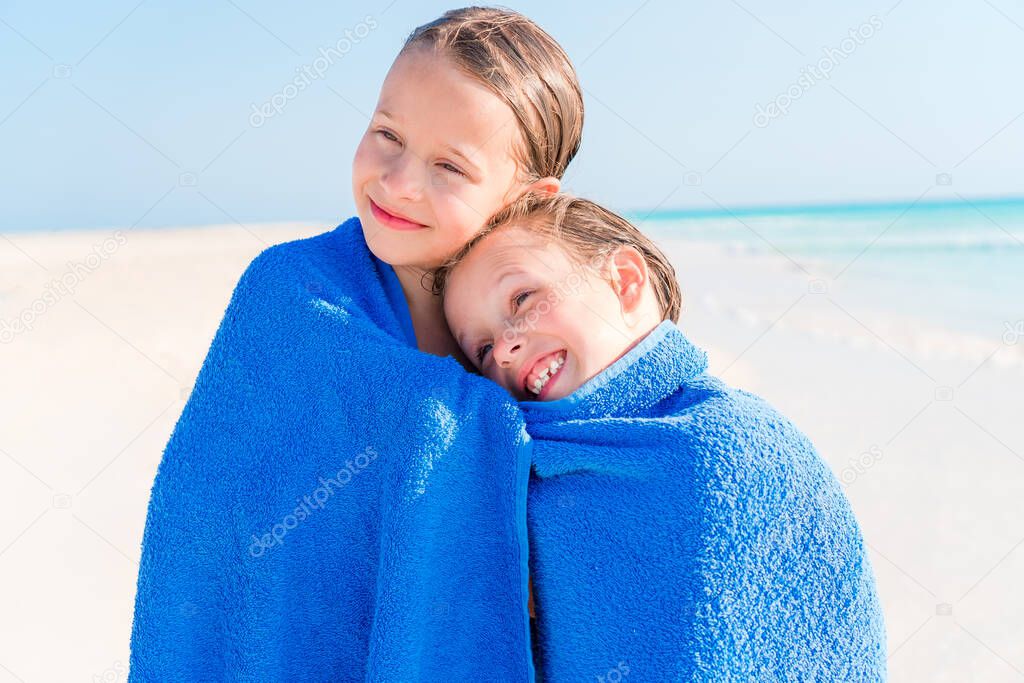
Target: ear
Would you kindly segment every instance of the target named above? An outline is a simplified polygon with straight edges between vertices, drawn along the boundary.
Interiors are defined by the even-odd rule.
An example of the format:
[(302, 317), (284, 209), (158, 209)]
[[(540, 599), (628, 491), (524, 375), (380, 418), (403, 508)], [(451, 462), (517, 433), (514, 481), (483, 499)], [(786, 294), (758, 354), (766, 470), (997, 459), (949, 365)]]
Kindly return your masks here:
[(622, 312), (625, 318), (635, 313), (643, 313), (639, 310), (643, 300), (643, 293), (649, 279), (649, 273), (646, 261), (641, 253), (634, 246), (622, 245), (615, 250), (608, 260), (612, 288), (619, 299)]
[(524, 195), (530, 192), (534, 192), (543, 193), (543, 192), (554, 193), (558, 192), (560, 188), (561, 182), (558, 178), (552, 177), (545, 177), (532, 182), (529, 185), (523, 186), (517, 184), (510, 188), (503, 200), (503, 204), (510, 204)]
[(557, 178), (549, 176), (550, 177), (540, 178), (532, 183), (526, 188), (525, 192), (542, 192), (555, 193), (559, 191), (561, 186), (561, 181)]

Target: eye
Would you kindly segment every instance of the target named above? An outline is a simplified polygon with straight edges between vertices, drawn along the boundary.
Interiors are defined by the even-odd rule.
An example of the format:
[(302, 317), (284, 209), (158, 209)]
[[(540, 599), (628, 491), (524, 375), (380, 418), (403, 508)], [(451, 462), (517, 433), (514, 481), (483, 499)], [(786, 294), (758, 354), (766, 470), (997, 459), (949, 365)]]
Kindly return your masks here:
[(391, 132), (385, 129), (379, 129), (375, 131), (386, 139), (393, 142), (398, 142), (398, 138)]
[(479, 364), (483, 365), (484, 358), (487, 354), (492, 346), (491, 344), (485, 344), (478, 348), (476, 353), (476, 357)]
[(466, 175), (462, 171), (453, 165), (447, 162), (443, 162), (438, 165), (446, 170), (461, 176)]
[(532, 290), (526, 290), (513, 297), (512, 301), (513, 307), (513, 311), (517, 310), (525, 301), (525, 300), (532, 292)]

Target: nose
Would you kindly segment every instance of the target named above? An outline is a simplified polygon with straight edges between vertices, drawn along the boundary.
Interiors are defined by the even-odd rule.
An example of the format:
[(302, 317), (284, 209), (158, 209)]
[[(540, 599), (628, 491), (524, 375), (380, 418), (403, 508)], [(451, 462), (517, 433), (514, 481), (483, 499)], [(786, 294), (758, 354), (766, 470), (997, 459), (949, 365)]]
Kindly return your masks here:
[(391, 199), (415, 200), (419, 199), (423, 186), (422, 162), (406, 150), (392, 158), (386, 165), (380, 179), (380, 183)]
[(521, 338), (517, 335), (507, 338), (503, 334), (503, 337), (495, 341), (493, 350), (494, 358), (498, 365), (503, 368), (509, 368), (520, 354), (522, 347)]

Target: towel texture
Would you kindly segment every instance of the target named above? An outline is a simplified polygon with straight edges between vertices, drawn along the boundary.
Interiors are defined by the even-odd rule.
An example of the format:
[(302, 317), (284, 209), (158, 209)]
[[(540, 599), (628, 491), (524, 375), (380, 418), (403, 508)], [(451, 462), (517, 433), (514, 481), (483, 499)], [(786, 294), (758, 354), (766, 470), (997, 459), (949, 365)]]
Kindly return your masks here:
[(132, 635), (131, 681), (533, 681), (527, 606), (526, 501), (529, 463), (522, 417), (514, 400), (499, 386), (465, 371), (456, 360), (419, 353), (402, 291), (392, 268), (373, 257), (355, 218), (326, 234), (269, 248), (253, 261), (238, 283), (190, 397), (167, 445), (152, 490), (144, 536)]
[(730, 387), (706, 373), (706, 354), (691, 343), (674, 323), (666, 320), (614, 364), (571, 395), (555, 401), (521, 403), (533, 447), (528, 513), (530, 564), (537, 611), (540, 666), (546, 681), (876, 681), (885, 679), (885, 633), (873, 577), (858, 526), (836, 480), (804, 434), (757, 396)]
[[(418, 352), (404, 296), (393, 270), (368, 251), (356, 218), (323, 235), (272, 247), (256, 258), (241, 278), (161, 461), (149, 502), (133, 623), (130, 681), (545, 681), (876, 680), (884, 674), (883, 629), (870, 571), (855, 520), (835, 480), (802, 434), (756, 397), (727, 387), (705, 374), (705, 358), (672, 323), (664, 323), (618, 361), (571, 396), (554, 402), (517, 404), (503, 388), (463, 370), (457, 361)], [(532, 626), (527, 611), (527, 569), (532, 569), (538, 619)], [(536, 644), (543, 672), (535, 672), (530, 645)]]

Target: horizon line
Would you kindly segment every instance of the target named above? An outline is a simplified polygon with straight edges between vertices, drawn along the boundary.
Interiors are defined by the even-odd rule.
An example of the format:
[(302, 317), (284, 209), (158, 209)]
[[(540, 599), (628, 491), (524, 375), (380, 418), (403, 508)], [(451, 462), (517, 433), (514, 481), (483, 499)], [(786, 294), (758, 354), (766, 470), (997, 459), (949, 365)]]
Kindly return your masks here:
[(951, 199), (864, 200), (860, 201), (812, 202), (805, 204), (788, 203), (784, 204), (750, 204), (733, 207), (681, 207), (665, 209), (653, 209), (642, 208), (629, 210), (624, 212), (627, 217), (648, 220), (665, 220), (717, 216), (767, 214), (806, 213), (830, 213), (838, 210), (855, 211), (864, 211), (886, 209), (909, 210), (913, 208), (928, 208), (932, 209), (952, 206), (980, 204), (988, 206), (1002, 204), (1024, 203), (1024, 195), (1009, 195), (1003, 196), (960, 197)]

